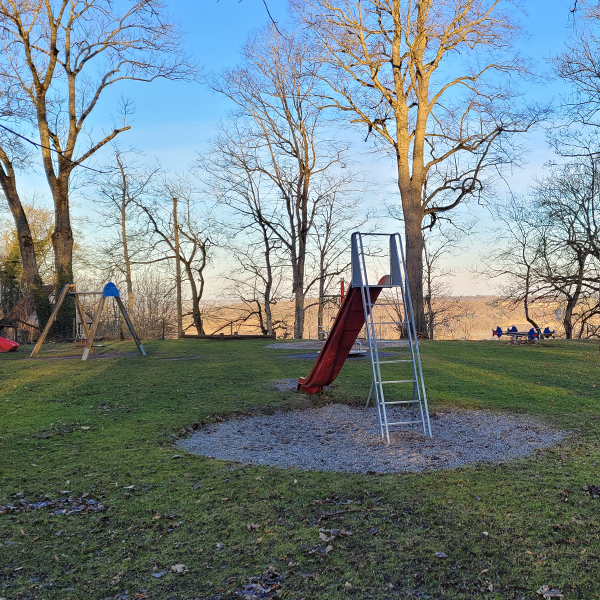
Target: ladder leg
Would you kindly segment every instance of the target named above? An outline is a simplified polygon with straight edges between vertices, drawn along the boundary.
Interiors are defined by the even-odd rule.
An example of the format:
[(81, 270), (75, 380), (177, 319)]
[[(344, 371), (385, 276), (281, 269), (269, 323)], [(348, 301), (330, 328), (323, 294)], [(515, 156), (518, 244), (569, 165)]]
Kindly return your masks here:
[(366, 415), (366, 412), (369, 406), (369, 404), (373, 390), (374, 383), (372, 380), (365, 407), (364, 412), (363, 414)]

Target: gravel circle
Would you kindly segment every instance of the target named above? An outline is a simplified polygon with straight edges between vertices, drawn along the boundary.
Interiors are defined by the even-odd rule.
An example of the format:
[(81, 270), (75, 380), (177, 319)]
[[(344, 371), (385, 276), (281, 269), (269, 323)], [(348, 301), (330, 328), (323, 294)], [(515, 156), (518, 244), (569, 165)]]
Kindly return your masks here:
[[(549, 446), (562, 440), (568, 434), (529, 417), (459, 409), (438, 411), (431, 414), (432, 439), (416, 428), (392, 429), (390, 433), (390, 445), (385, 444), (379, 435), (375, 409), (371, 408), (365, 417), (362, 410), (339, 404), (330, 404), (323, 407), (236, 419), (203, 428), (176, 444), (183, 450), (215, 459), (236, 461), (248, 464), (269, 465), (281, 468), (342, 472), (381, 473), (415, 472), (460, 467), (471, 463), (507, 461), (532, 454), (535, 449)], [(407, 411), (395, 407), (388, 410), (388, 420), (403, 420), (408, 416)]]
[[(264, 346), (269, 349), (296, 349), (321, 350), (325, 342), (316, 340), (304, 340), (302, 341), (275, 343)], [(407, 346), (408, 342), (405, 340), (377, 340), (377, 345), (379, 349), (383, 348), (402, 347)], [(361, 340), (363, 350), (368, 350), (368, 345), (366, 340)]]

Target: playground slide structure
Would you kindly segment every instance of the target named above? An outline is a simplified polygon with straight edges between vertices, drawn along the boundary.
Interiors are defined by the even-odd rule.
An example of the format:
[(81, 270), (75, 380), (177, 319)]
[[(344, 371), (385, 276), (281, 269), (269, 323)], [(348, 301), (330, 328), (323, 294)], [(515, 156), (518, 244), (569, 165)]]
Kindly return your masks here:
[[(321, 391), (323, 387), (330, 384), (336, 379), (358, 336), (365, 323), (365, 317), (360, 288), (351, 286), (346, 295), (327, 339), (308, 377), (299, 379), (297, 389), (306, 393), (313, 394)], [(372, 305), (376, 302), (383, 288), (372, 285), (369, 289)]]
[(0, 337), (0, 353), (7, 352), (15, 351), (19, 348), (19, 344), (10, 340)]

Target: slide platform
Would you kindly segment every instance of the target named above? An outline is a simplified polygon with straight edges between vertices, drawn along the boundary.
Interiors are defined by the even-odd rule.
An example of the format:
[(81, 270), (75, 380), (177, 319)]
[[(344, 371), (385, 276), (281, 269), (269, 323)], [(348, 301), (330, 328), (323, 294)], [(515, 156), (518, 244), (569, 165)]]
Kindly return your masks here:
[(10, 340), (0, 337), (0, 353), (5, 352), (9, 352), (18, 350), (19, 344)]
[[(297, 389), (306, 393), (313, 394), (321, 391), (323, 387), (330, 384), (336, 379), (360, 332), (365, 323), (365, 319), (360, 288), (350, 287), (327, 339), (308, 377), (299, 379)], [(378, 286), (370, 286), (369, 291), (371, 299), (371, 304), (375, 304), (381, 292), (382, 288)]]

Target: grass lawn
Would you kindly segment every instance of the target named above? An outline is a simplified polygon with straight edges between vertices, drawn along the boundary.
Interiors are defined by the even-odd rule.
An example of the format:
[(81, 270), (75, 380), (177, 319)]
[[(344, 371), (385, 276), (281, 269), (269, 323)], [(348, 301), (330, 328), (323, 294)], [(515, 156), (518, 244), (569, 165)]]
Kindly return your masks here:
[[(29, 360), (26, 347), (19, 354), (0, 354), (0, 506), (12, 505), (20, 511), (0, 515), (0, 599), (233, 599), (244, 584), (271, 566), (283, 575), (278, 597), (299, 600), (361, 598), (533, 599), (542, 583), (562, 589), (566, 600), (600, 598), (600, 496), (600, 447), (600, 357), (597, 344), (557, 341), (522, 347), (489, 342), (426, 342), (421, 345), (430, 409), (455, 406), (532, 414), (571, 432), (563, 443), (520, 461), (419, 474), (367, 475), (308, 472), (243, 465), (184, 454), (172, 444), (189, 429), (234, 415), (327, 402), (363, 403), (369, 386), (369, 361), (355, 361), (345, 366), (332, 390), (313, 398), (275, 391), (269, 381), (307, 375), (312, 362), (280, 358), (286, 351), (266, 349), (264, 341), (212, 341), (186, 340), (145, 343), (148, 356), (98, 360)], [(323, 542), (319, 529), (351, 529), (352, 534)], [(107, 351), (134, 351), (133, 343), (112, 343)], [(39, 356), (57, 356), (61, 347), (46, 346)], [(29, 504), (46, 500), (51, 504), (35, 508)], [(200, 357), (188, 360), (165, 360), (183, 356)], [(178, 575), (170, 567), (184, 565)], [(73, 510), (85, 503), (87, 510)]]

